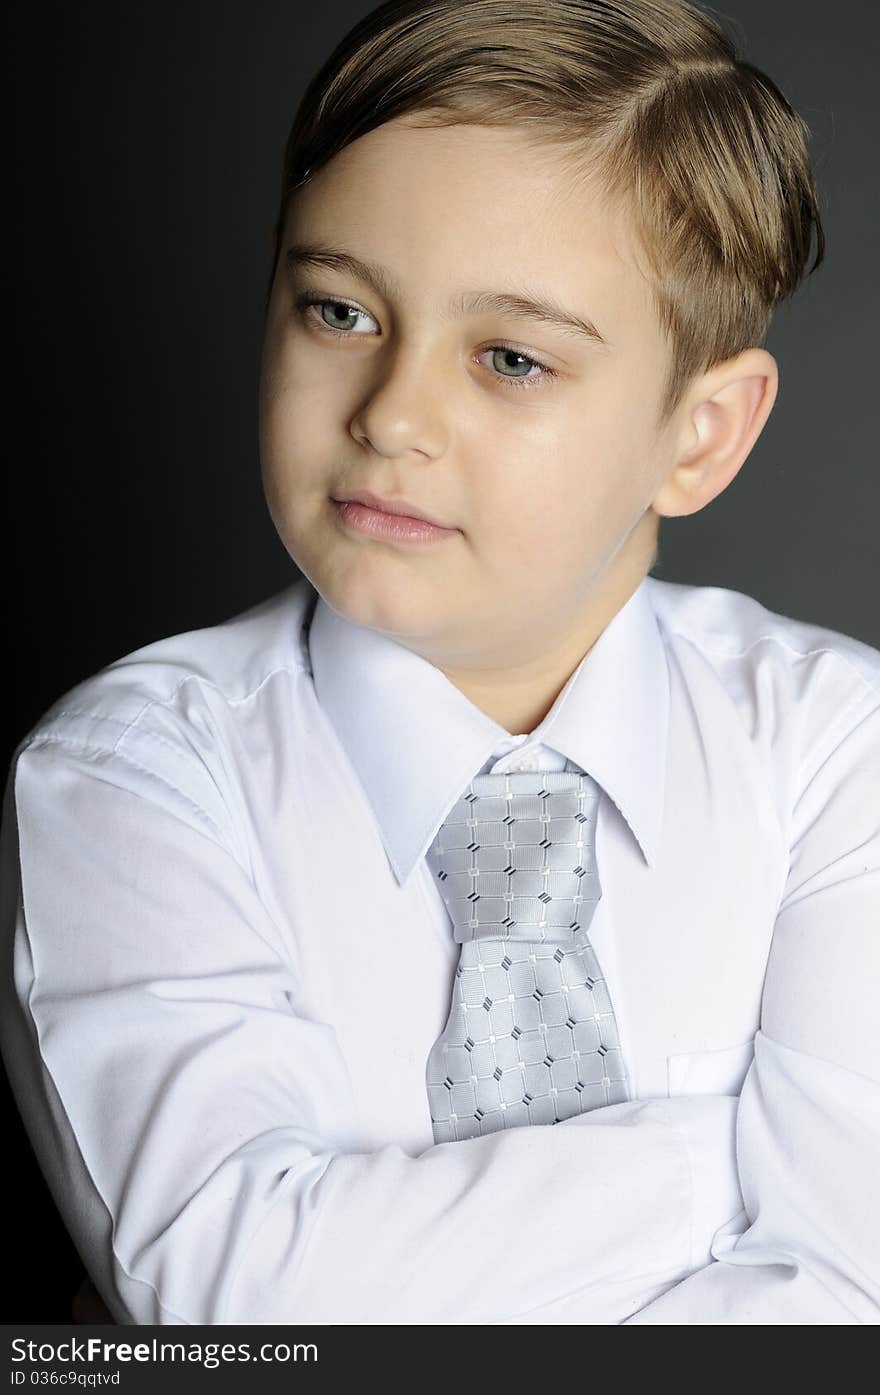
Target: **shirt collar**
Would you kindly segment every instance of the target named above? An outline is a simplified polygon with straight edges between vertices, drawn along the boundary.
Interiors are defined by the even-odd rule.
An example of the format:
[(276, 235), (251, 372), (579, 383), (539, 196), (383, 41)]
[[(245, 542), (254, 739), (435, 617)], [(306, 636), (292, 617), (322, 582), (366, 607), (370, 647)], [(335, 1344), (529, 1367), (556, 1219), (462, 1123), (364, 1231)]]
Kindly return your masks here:
[[(308, 636), (308, 650), (317, 696), (370, 802), (388, 857), (399, 883), (408, 879), (467, 783), (510, 733), (480, 710), (454, 686), (441, 670), (384, 634), (341, 617), (317, 595)], [(619, 810), (650, 867), (655, 867), (663, 813), (670, 681), (664, 644), (652, 601), (653, 579), (646, 576), (588, 651), (526, 744), (544, 744), (565, 755), (595, 779)]]

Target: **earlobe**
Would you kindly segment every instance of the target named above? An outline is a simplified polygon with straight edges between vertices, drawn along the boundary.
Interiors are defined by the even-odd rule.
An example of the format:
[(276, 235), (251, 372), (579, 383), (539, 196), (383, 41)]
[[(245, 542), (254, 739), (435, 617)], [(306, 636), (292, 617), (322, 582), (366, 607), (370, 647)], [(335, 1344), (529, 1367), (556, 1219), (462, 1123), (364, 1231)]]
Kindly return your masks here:
[(704, 374), (688, 412), (687, 443), (653, 503), (654, 511), (663, 516), (680, 516), (697, 512), (720, 494), (731, 483), (749, 455), (772, 410), (778, 390), (778, 369), (775, 359), (765, 350), (757, 348), (747, 350)]

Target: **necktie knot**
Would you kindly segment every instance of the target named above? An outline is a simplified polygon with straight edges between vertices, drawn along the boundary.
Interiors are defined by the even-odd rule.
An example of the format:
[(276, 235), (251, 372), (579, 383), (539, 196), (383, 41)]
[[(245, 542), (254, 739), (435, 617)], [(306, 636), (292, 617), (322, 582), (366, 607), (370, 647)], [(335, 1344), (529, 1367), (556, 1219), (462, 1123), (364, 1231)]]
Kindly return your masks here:
[(596, 816), (601, 790), (591, 777), (580, 771), (486, 773), (474, 777), (443, 822), (426, 855), (451, 918), (455, 940), (498, 939), (571, 945), (584, 938), (601, 894), (595, 855)]

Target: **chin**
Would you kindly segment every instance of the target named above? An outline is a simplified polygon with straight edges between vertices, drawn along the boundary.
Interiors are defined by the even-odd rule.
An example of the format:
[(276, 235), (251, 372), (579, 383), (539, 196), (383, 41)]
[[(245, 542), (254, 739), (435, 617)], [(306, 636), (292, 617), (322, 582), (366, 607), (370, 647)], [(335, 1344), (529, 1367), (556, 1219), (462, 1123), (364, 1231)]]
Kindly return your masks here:
[(327, 603), (339, 614), (352, 622), (383, 633), (393, 638), (401, 638), (426, 636), (436, 632), (438, 619), (436, 587), (431, 586), (422, 603), (411, 587), (404, 592), (399, 579), (388, 578), (385, 585), (379, 578), (367, 579), (362, 576), (352, 577), (349, 585), (341, 582), (329, 583), (327, 592), (320, 588)]

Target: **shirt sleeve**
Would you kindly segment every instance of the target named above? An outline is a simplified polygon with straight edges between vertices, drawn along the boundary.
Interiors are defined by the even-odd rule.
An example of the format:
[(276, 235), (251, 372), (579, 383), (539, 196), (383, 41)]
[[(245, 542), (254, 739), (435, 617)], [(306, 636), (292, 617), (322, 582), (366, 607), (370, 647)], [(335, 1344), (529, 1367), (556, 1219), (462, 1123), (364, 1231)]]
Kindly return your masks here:
[(741, 1188), (749, 1225), (735, 1236), (719, 1237), (712, 1246), (713, 1261), (625, 1321), (630, 1324), (877, 1324), (880, 1318), (880, 1013), (880, 705), (874, 692), (844, 713), (843, 730), (804, 786), (793, 811), (788, 878), (776, 918), (766, 972), (754, 1059), (741, 1090), (736, 1139)]
[(92, 1277), (120, 1324), (618, 1322), (706, 1263), (714, 1231), (742, 1209), (734, 1150), (735, 1098), (719, 1096), (625, 1102), (549, 1127), (523, 1128), (432, 1146), (414, 1157), (393, 1142), (367, 1152), (346, 1132), (344, 1103), (352, 1088), (332, 1026), (296, 1009), (301, 996), (295, 950), (256, 891), (236, 830), (199, 761), (172, 749), (166, 736), (122, 751), (39, 734), (19, 747), (7, 782), (2, 829), (2, 934), (13, 961), (3, 978), (2, 1049), (15, 1096), (55, 1202)]

